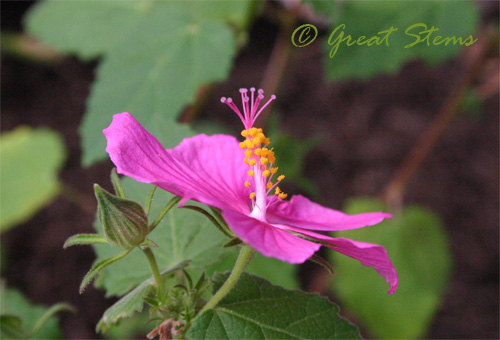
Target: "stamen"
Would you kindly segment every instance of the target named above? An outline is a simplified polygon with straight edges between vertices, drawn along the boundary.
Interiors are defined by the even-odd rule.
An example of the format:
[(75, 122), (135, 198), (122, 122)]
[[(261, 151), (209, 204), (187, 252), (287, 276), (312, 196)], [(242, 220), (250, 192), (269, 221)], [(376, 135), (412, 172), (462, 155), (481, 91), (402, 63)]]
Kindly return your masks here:
[(250, 182), (246, 181), (245, 181), (244, 185), (247, 187), (248, 187), (252, 184)]
[(249, 170), (248, 173), (249, 176), (252, 177), (255, 175), (254, 171), (253, 170)]

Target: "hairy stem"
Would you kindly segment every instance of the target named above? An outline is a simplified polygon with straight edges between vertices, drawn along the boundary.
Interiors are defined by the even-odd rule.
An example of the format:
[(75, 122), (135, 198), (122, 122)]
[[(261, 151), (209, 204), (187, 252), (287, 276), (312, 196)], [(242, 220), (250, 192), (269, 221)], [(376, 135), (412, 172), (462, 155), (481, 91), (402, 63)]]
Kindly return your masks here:
[(241, 275), (250, 262), (256, 252), (248, 245), (244, 245), (241, 249), (240, 253), (232, 271), (228, 278), (220, 288), (212, 297), (202, 309), (199, 314), (199, 315), (206, 310), (214, 308), (222, 298), (228, 294), (231, 289), (235, 286), (239, 279)]
[(156, 259), (154, 255), (154, 254), (150, 248), (146, 248), (142, 250), (146, 256), (148, 260), (156, 285), (157, 286), (160, 293), (163, 293), (164, 288), (163, 284), (163, 280), (158, 267)]

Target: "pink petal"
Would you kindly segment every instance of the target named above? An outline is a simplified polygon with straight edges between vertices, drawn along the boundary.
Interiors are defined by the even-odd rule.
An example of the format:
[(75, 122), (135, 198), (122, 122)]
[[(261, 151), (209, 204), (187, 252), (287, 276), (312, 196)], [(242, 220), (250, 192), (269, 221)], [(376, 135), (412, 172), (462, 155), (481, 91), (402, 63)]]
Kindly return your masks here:
[(376, 224), (380, 222), (385, 218), (391, 218), (391, 215), (383, 212), (373, 212), (350, 215), (339, 211), (324, 207), (311, 201), (305, 197), (300, 195), (294, 195), (290, 201), (281, 201), (271, 204), (267, 211), (267, 217), (270, 223), (291, 225), (307, 229), (330, 231), (346, 230), (359, 228)]
[(398, 275), (389, 257), (385, 248), (380, 245), (356, 241), (345, 238), (334, 238), (324, 235), (288, 226), (282, 226), (283, 228), (318, 240), (324, 242), (326, 246), (338, 252), (360, 261), (362, 265), (372, 267), (378, 272), (378, 274), (385, 278), (386, 282), (390, 284), (389, 294), (394, 293), (398, 286)]
[(185, 139), (176, 148), (168, 150), (164, 149), (160, 142), (140, 125), (128, 112), (114, 115), (112, 123), (107, 129), (103, 130), (108, 142), (106, 150), (109, 154), (119, 173), (129, 176), (138, 181), (153, 184), (183, 198), (183, 202), (190, 199), (221, 209), (230, 207), (244, 213), (250, 213), (249, 189), (244, 186), (247, 166), (243, 162), (244, 155), (239, 147), (238, 142), (234, 137), (225, 135), (216, 135), (212, 136), (200, 135)]
[(282, 229), (273, 226), (269, 224), (237, 212), (232, 210), (222, 211), (225, 220), (238, 237), (265, 256), (276, 258), (280, 260), (294, 264), (302, 263), (314, 254), (319, 249), (321, 245), (300, 238)]

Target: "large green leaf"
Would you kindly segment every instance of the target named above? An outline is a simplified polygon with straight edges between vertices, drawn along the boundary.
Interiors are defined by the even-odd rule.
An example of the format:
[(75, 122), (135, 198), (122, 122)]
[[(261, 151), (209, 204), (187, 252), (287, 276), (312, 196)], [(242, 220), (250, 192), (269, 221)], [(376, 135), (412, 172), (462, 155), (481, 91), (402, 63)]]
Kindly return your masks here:
[(99, 66), (96, 82), (93, 86), (88, 104), (88, 109), (80, 129), (84, 151), (83, 162), (88, 165), (105, 156), (105, 139), (101, 131), (110, 124), (112, 114), (128, 111), (138, 119), (142, 125), (158, 138), (167, 147), (173, 147), (184, 137), (190, 134), (190, 129), (176, 122), (179, 111), (193, 100), (200, 85), (224, 79), (227, 75), (235, 48), (232, 34), (227, 26), (217, 21), (207, 21), (193, 22), (190, 16), (178, 2), (161, 2), (167, 5), (158, 8), (151, 16), (149, 21), (128, 36), (128, 45), (109, 53), (107, 57)]
[(91, 59), (110, 51), (119, 46), (127, 43), (128, 34), (134, 30), (136, 26), (145, 21), (154, 9), (154, 3), (147, 1), (53, 1), (42, 1), (33, 6), (25, 18), (25, 28), (29, 34), (54, 47), (64, 53), (73, 53), (84, 59)]
[(83, 164), (89, 165), (105, 157), (105, 139), (101, 131), (111, 123), (112, 114), (128, 111), (132, 114), (167, 147), (175, 146), (182, 138), (193, 133), (188, 127), (177, 122), (178, 115), (183, 108), (193, 101), (200, 86), (225, 79), (228, 74), (232, 59), (236, 49), (233, 32), (227, 23), (244, 20), (249, 10), (249, 0), (231, 4), (215, 1), (196, 3), (172, 1), (91, 1), (47, 1), (35, 7), (27, 17), (26, 28), (35, 36), (67, 53), (75, 53), (84, 58), (90, 58), (101, 54), (105, 56), (98, 67), (96, 80), (93, 84), (86, 114), (80, 127), (83, 152)]
[[(30, 331), (44, 315), (48, 309), (44, 307), (32, 305), (25, 296), (15, 289), (5, 289), (2, 284), (0, 287), (0, 314), (8, 316), (11, 321), (15, 321), (12, 316), (18, 317), (21, 321), (20, 325), (18, 321), (12, 324), (18, 323), (18, 326), (22, 327), (23, 333)], [(58, 325), (56, 317), (52, 316), (42, 326), (32, 337), (36, 339), (62, 339), (62, 334)], [(5, 339), (11, 338), (4, 333)]]
[[(325, 40), (325, 61), (328, 77), (333, 80), (358, 79), (364, 80), (384, 73), (395, 74), (405, 63), (419, 58), (433, 64), (457, 55), (462, 46), (451, 43), (446, 46), (442, 44), (433, 46), (433, 39), (438, 36), (445, 37), (461, 37), (465, 39), (476, 30), (479, 19), (477, 5), (471, 1), (384, 1), (380, 2), (366, 1), (328, 2), (312, 1), (317, 10), (331, 18), (333, 25)], [(344, 38), (351, 34), (353, 40), (362, 36), (366, 37), (365, 41), (382, 31), (389, 30), (391, 26), (398, 29), (388, 35), (387, 44), (383, 41), (378, 45), (369, 46), (365, 45), (360, 46), (356, 44), (347, 47), (346, 41), (340, 44), (335, 55), (331, 59), (329, 56), (336, 39), (344, 31)], [(405, 33), (409, 27), (420, 23), (425, 24), (429, 30), (432, 26), (440, 30), (431, 34), (429, 47), (425, 42), (406, 48), (404, 47), (415, 41), (415, 37)], [(332, 45), (328, 45), (327, 41), (334, 29), (342, 24), (346, 27), (338, 30), (331, 40)], [(408, 32), (412, 34), (417, 34), (425, 29), (416, 27)], [(384, 33), (378, 36), (384, 38)]]
[[(286, 290), (258, 277), (244, 273), (234, 288), (221, 301), (214, 309), (206, 311), (197, 318), (188, 332), (188, 338), (193, 339), (360, 339), (357, 327), (338, 316), (338, 307), (319, 295), (297, 291)], [(229, 275), (230, 274), (216, 274), (214, 281), (214, 292), (222, 285)]]
[[(209, 222), (207, 218), (195, 212), (188, 210), (173, 208), (156, 228), (148, 237), (158, 244), (159, 248), (152, 248), (161, 270), (171, 267), (185, 260), (191, 260), (190, 268), (197, 268), (202, 269), (217, 262), (227, 250), (221, 248), (229, 240), (216, 227)], [(137, 247), (124, 259), (106, 268), (100, 273), (97, 281), (99, 286), (105, 289), (108, 296), (113, 295), (122, 295), (126, 293), (133, 287), (137, 286), (152, 276), (146, 257)], [(139, 201), (144, 201), (151, 186), (125, 178), (123, 182), (127, 198)], [(162, 208), (173, 196), (163, 190), (157, 189), (151, 208), (150, 220), (154, 219)], [(120, 249), (107, 245), (93, 245), (98, 257), (96, 261), (100, 261), (116, 254)], [(102, 228), (97, 221), (96, 228), (101, 234)]]
[(13, 131), (2, 134), (0, 138), (1, 149), (0, 158), (0, 212), (0, 230), (4, 230), (28, 219), (49, 202), (59, 193), (60, 185), (57, 176), (65, 158), (65, 152), (63, 142), (59, 135), (52, 131), (44, 129), (32, 129), (28, 127), (19, 127)]
[[(75, 54), (84, 60), (91, 59), (109, 52), (121, 45), (130, 45), (129, 38), (130, 33), (151, 20), (150, 18), (157, 9), (165, 5), (160, 2), (148, 0), (114, 1), (110, 0), (96, 1), (67, 1), (50, 0), (39, 2), (32, 7), (25, 18), (25, 28), (29, 34), (67, 54)], [(245, 21), (248, 14), (251, 1), (243, 0), (234, 2), (212, 1), (188, 1), (181, 4), (195, 20), (213, 19), (240, 27)]]
[[(411, 206), (404, 209), (400, 216), (394, 216), (392, 220), (387, 220), (375, 226), (355, 230), (336, 233), (336, 236), (348, 237), (360, 241), (380, 244), (386, 248), (399, 276), (399, 287), (393, 295), (386, 294), (387, 284), (373, 269), (361, 266), (358, 261), (332, 251), (335, 272), (334, 287), (347, 311), (360, 320), (374, 337), (398, 339), (419, 338), (424, 336), (440, 304), (449, 279), (452, 263), (448, 241), (439, 218), (427, 208)], [(349, 213), (384, 210), (383, 205), (377, 201), (366, 199), (351, 200), (345, 210)]]

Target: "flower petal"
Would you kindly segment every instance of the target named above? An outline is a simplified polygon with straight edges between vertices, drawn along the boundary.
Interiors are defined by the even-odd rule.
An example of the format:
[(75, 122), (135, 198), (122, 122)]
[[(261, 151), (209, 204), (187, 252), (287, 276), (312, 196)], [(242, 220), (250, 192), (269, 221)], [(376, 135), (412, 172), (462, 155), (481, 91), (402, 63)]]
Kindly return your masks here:
[(289, 226), (281, 226), (289, 230), (320, 241), (328, 247), (338, 252), (355, 259), (361, 262), (362, 265), (372, 267), (390, 284), (389, 294), (394, 293), (398, 286), (398, 276), (396, 270), (389, 257), (385, 248), (379, 245), (352, 240), (345, 238), (335, 238)]
[(373, 212), (350, 215), (333, 209), (327, 208), (309, 200), (305, 197), (300, 195), (294, 195), (290, 201), (279, 201), (269, 205), (267, 212), (267, 219), (274, 224), (283, 224), (296, 226), (302, 228), (316, 230), (333, 231), (354, 229), (372, 225), (379, 223), (385, 218), (391, 218), (391, 215), (383, 212)]
[(222, 209), (228, 207), (246, 213), (250, 211), (249, 189), (244, 186), (246, 175), (243, 155), (236, 139), (232, 136), (222, 135), (207, 136), (203, 134), (184, 139), (177, 147), (168, 150), (164, 149), (160, 142), (139, 124), (128, 112), (114, 115), (112, 123), (107, 129), (103, 130), (108, 142), (106, 150), (109, 154), (119, 173), (129, 176), (138, 181), (153, 184), (183, 198), (183, 202), (192, 199), (208, 205)]
[(295, 264), (302, 263), (314, 254), (319, 249), (321, 245), (300, 238), (282, 229), (240, 213), (230, 210), (223, 211), (222, 213), (225, 220), (238, 237), (264, 255), (269, 257), (273, 257), (286, 262)]

